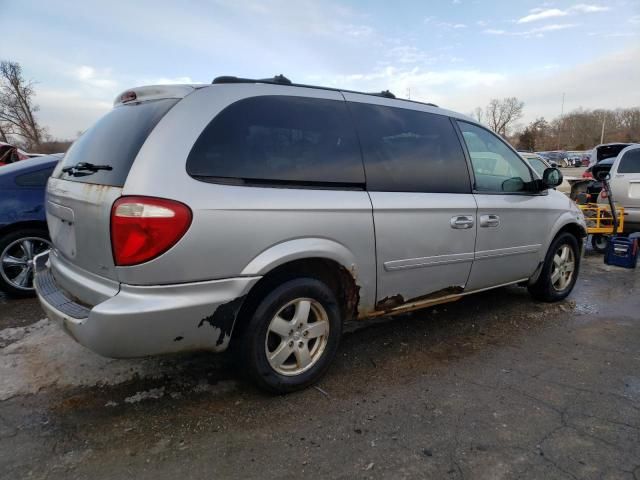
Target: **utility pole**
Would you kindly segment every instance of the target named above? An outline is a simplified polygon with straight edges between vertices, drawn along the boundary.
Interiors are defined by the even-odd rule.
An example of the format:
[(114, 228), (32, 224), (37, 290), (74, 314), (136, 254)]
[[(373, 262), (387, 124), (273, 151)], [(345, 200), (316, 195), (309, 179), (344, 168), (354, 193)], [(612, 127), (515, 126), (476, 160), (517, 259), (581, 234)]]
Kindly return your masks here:
[(565, 99), (565, 95), (564, 91), (562, 95), (561, 112), (559, 122), (558, 131), (557, 150), (560, 150), (561, 138), (561, 133), (563, 125), (563, 119), (564, 105)]
[(407, 87), (407, 99), (410, 100), (411, 98), (411, 96), (410, 87)]
[(604, 142), (604, 137), (606, 118), (606, 113), (603, 113), (603, 117), (601, 135), (600, 144), (603, 144)]

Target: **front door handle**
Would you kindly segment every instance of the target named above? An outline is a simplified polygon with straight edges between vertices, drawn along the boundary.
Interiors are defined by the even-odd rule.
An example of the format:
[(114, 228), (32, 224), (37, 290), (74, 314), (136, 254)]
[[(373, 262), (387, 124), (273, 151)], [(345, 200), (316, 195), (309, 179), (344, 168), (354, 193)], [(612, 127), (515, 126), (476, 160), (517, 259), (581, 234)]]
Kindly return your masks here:
[(480, 220), (480, 226), (485, 228), (490, 227), (498, 227), (500, 224), (500, 219), (498, 215), (492, 214), (488, 214), (486, 215), (481, 215)]
[(450, 223), (451, 227), (455, 229), (468, 229), (472, 228), (474, 224), (474, 220), (472, 216), (456, 216), (451, 218)]

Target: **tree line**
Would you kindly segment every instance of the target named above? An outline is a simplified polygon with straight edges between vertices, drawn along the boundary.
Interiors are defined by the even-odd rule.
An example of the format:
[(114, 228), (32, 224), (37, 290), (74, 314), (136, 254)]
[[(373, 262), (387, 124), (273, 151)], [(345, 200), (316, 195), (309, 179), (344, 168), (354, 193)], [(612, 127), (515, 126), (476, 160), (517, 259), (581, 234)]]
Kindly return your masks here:
[(526, 125), (517, 124), (523, 115), (524, 103), (514, 96), (501, 99), (492, 99), (486, 107), (477, 107), (470, 115), (506, 139), (518, 149), (533, 151), (566, 150), (587, 150), (602, 142), (640, 142), (640, 107), (609, 109), (597, 109), (593, 110), (580, 108), (549, 121), (542, 116)]

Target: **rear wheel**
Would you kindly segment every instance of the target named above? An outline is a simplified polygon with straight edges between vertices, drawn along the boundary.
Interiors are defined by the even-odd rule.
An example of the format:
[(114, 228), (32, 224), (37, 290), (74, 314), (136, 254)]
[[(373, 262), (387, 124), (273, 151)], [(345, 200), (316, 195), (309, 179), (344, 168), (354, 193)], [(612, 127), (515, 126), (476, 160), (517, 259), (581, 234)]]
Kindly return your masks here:
[(339, 305), (333, 292), (321, 281), (310, 278), (299, 278), (285, 282), (268, 294), (260, 301), (244, 329), (242, 341), (240, 347), (247, 373), (258, 386), (273, 393), (286, 393), (307, 387), (321, 378), (328, 368), (336, 353), (342, 332), (342, 322)]
[(591, 244), (594, 250), (599, 253), (605, 253), (608, 245), (608, 238), (603, 235), (596, 234), (591, 236)]
[(574, 235), (565, 232), (558, 235), (552, 243), (548, 251), (540, 274), (536, 282), (528, 287), (530, 294), (536, 299), (548, 302), (552, 302), (561, 300), (567, 297), (572, 290), (576, 282), (579, 270), (580, 262), (578, 241)]
[(42, 229), (28, 228), (8, 233), (0, 237), (0, 289), (15, 297), (24, 297), (33, 296), (35, 292), (33, 285), (34, 272), (33, 257), (51, 248), (46, 230)]

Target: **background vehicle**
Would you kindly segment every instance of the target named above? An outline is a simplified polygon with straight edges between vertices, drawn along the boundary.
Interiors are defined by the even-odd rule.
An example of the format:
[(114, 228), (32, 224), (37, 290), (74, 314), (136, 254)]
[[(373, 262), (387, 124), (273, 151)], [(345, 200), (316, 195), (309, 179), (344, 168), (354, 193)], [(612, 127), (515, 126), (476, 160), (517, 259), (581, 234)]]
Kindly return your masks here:
[(26, 160), (3, 167), (0, 171), (0, 288), (14, 296), (25, 296), (34, 295), (32, 258), (49, 247), (44, 201), (46, 182), (62, 155), (50, 155)]
[(568, 158), (567, 152), (563, 151), (548, 151), (546, 152), (536, 152), (549, 162), (554, 162), (560, 167), (568, 167), (572, 166), (572, 162)]
[(630, 143), (610, 143), (606, 144), (602, 144), (595, 147), (591, 151), (590, 155), (589, 168), (600, 162), (604, 160), (617, 157), (617, 156), (623, 149), (632, 144)]
[[(627, 147), (620, 152), (613, 162), (609, 172), (610, 178), (609, 182), (613, 197), (616, 203), (624, 207), (625, 213), (625, 233), (631, 233), (640, 231), (640, 145), (636, 144)], [(607, 200), (603, 190), (598, 197), (598, 204), (607, 204)], [(599, 166), (605, 162), (600, 162)]]
[(577, 168), (582, 166), (582, 160), (586, 152), (578, 151), (568, 151), (567, 154), (568, 158), (572, 165), (573, 166)]
[(10, 164), (22, 160), (30, 158), (29, 154), (14, 146), (4, 142), (0, 142), (0, 166)]
[(584, 222), (575, 204), (551, 188), (560, 184), (561, 172), (549, 168), (539, 180), (526, 162), (499, 136), (465, 116), (428, 104), (395, 99), (391, 93), (370, 94), (294, 84), (280, 76), (265, 81), (219, 76), (212, 85), (140, 87), (123, 93), (110, 111), (74, 143), (52, 175), (47, 187), (47, 219), (54, 249), (36, 258), (36, 289), (44, 310), (80, 343), (105, 356), (123, 357), (195, 350), (224, 351), (233, 341), (238, 347), (247, 375), (266, 390), (285, 392), (311, 385), (326, 371), (337, 350), (344, 320), (398, 314), (507, 284), (525, 283), (535, 298), (553, 302), (569, 295), (577, 278)]
[[(535, 153), (529, 152), (525, 152), (519, 151), (520, 155), (528, 162), (541, 179), (544, 172), (547, 168), (552, 168), (552, 166), (549, 162), (539, 155)], [(571, 192), (571, 186), (567, 178), (563, 177), (563, 182), (555, 189), (567, 195)]]

